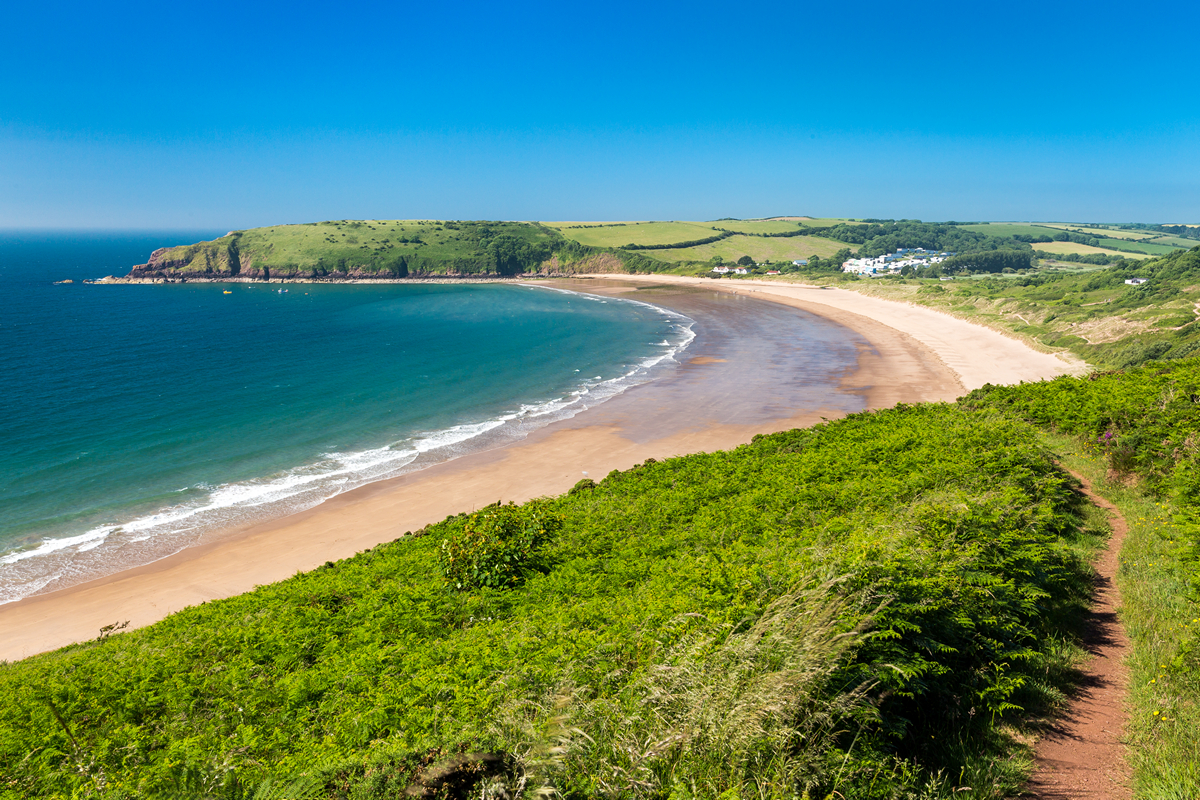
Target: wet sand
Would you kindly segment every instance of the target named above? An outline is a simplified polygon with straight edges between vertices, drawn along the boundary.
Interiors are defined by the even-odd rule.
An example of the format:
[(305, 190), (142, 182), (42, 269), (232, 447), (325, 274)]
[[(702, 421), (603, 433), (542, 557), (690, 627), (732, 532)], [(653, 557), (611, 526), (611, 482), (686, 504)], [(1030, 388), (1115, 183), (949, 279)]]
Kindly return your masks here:
[[(674, 276), (622, 276), (625, 282), (678, 286), (709, 287), (722, 292), (774, 301), (812, 312), (857, 330), (863, 330), (864, 321), (881, 325), (896, 333), (907, 335), (926, 347), (948, 367), (965, 390), (969, 391), (987, 384), (1005, 385), (1049, 379), (1064, 374), (1082, 374), (1088, 367), (1075, 356), (1044, 353), (1032, 349), (1024, 343), (993, 329), (973, 324), (928, 307), (867, 296), (850, 290), (777, 281), (749, 280), (720, 280)], [(618, 276), (594, 275), (588, 279), (602, 282)]]
[[(236, 594), (353, 554), (453, 514), (499, 501), (516, 501), (563, 492), (584, 477), (601, 478), (613, 469), (626, 469), (647, 459), (734, 447), (756, 434), (809, 425), (861, 410), (909, 402), (951, 400), (963, 393), (962, 373), (974, 379), (988, 370), (952, 370), (953, 352), (944, 353), (880, 319), (831, 304), (780, 295), (769, 297), (715, 290), (711, 283), (587, 279), (552, 282), (559, 287), (628, 297), (678, 310), (696, 319), (696, 340), (681, 355), (681, 365), (666, 377), (637, 387), (573, 418), (546, 426), (523, 440), (340, 495), (308, 511), (270, 522), (213, 535), (198, 545), (145, 566), (0, 606), (0, 659), (12, 660), (95, 637), (103, 625), (129, 620), (131, 627), (146, 625), (184, 607)], [(964, 341), (975, 326), (947, 317)], [(991, 363), (984, 353), (973, 357)]]

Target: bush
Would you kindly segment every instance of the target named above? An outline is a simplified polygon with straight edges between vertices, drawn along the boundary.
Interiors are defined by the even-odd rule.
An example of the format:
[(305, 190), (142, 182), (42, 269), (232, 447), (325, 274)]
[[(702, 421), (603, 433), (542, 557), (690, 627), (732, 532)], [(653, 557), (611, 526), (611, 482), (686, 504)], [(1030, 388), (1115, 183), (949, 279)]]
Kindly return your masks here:
[(439, 562), (447, 585), (458, 590), (486, 587), (506, 588), (518, 585), (529, 573), (538, 569), (540, 548), (562, 528), (561, 518), (550, 512), (543, 502), (534, 501), (519, 507), (513, 504), (491, 506), (469, 515), (459, 524), (451, 526), (439, 549)]

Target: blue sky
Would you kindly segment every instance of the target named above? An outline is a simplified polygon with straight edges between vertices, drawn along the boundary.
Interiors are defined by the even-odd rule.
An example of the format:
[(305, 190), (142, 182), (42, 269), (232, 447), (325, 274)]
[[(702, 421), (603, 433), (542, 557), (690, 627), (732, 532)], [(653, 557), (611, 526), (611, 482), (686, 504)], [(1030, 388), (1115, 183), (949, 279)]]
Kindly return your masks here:
[(7, 11), (0, 84), (0, 227), (240, 227), (335, 218), (699, 219), (795, 214), (894, 218), (1200, 222), (1200, 64), (1194, 56), (1200, 3), (1029, 3), (559, 3), (135, 4), (24, 3)]

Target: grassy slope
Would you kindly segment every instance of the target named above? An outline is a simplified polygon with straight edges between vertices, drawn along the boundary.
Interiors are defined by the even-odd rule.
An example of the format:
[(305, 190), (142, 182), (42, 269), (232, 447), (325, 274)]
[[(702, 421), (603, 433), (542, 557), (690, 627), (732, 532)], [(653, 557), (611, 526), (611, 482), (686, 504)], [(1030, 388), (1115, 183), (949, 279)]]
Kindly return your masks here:
[(335, 221), (250, 229), (207, 243), (168, 249), (157, 258), (177, 263), (176, 273), (200, 276), (211, 267), (228, 272), (230, 245), (236, 246), (242, 276), (262, 277), (264, 267), (274, 276), (319, 276), (329, 274), (398, 275), (427, 272), (478, 273), (516, 273), (541, 262), (562, 240), (554, 231), (529, 223), (493, 223), (365, 220), (361, 221)]
[[(717, 236), (723, 231), (738, 231), (750, 234), (774, 234), (793, 231), (804, 226), (837, 224), (845, 220), (829, 219), (777, 220), (721, 220), (710, 222), (657, 222), (599, 225), (591, 223), (552, 223), (564, 236), (585, 245), (599, 247), (620, 247), (628, 244), (655, 245), (679, 243)], [(768, 261), (781, 262), (817, 255), (827, 257), (850, 245), (830, 239), (805, 236), (776, 238), (750, 235), (735, 235), (717, 242), (683, 248), (660, 249), (640, 252), (654, 259), (675, 264), (688, 261), (708, 262), (716, 255), (730, 263), (747, 254), (760, 263)]]
[(846, 247), (856, 252), (857, 246), (821, 237), (807, 236), (772, 238), (745, 236), (734, 236), (717, 242), (685, 248), (657, 250), (650, 252), (655, 258), (670, 262), (691, 261), (708, 261), (717, 255), (727, 262), (733, 262), (745, 255), (750, 255), (757, 263), (787, 261), (798, 259), (807, 259), (814, 254), (826, 258)]
[[(1065, 348), (1092, 364), (1111, 366), (1134, 364), (1151, 357), (1182, 357), (1200, 348), (1200, 323), (1196, 322), (1200, 299), (1200, 247), (1189, 251), (1178, 251), (1166, 257), (1131, 262), (1109, 268), (1080, 271), (1045, 272), (1032, 276), (979, 277), (951, 282), (894, 278), (852, 281), (849, 286), (855, 290), (882, 297), (930, 306), (1016, 335), (1044, 349)], [(1127, 286), (1124, 279), (1144, 277), (1151, 281), (1143, 286)]]
[(1035, 249), (1057, 253), (1095, 253), (1099, 252), (1129, 254), (1133, 257), (1146, 257), (1138, 254), (1163, 255), (1178, 249), (1189, 249), (1197, 245), (1195, 241), (1172, 236), (1162, 236), (1146, 231), (1131, 231), (1062, 223), (983, 223), (959, 227), (995, 236), (1032, 235), (1046, 235), (1061, 231), (1069, 231), (1095, 237), (1100, 240), (1100, 250), (1087, 245), (1066, 242), (1036, 243)]
[(661, 245), (707, 238), (720, 233), (706, 223), (692, 222), (636, 222), (601, 226), (582, 223), (580, 228), (560, 228), (562, 235), (587, 246), (602, 247), (620, 247), (628, 244), (647, 245)]
[(1135, 771), (1135, 797), (1178, 798), (1194, 796), (1200, 778), (1200, 602), (1200, 359), (1183, 361), (1152, 363), (1130, 371), (1014, 387), (984, 388), (968, 400), (998, 408), (1060, 433), (1056, 446), (1070, 465), (1085, 473), (1121, 509), (1130, 526), (1118, 574), (1123, 598), (1122, 619), (1132, 639), (1129, 746), (1128, 752)]
[(717, 229), (757, 234), (768, 233), (780, 233), (794, 231), (800, 227), (804, 227), (802, 221), (796, 220), (768, 219), (764, 220), (721, 220), (707, 223)]
[(1099, 238), (1100, 246), (1104, 248), (1121, 252), (1140, 252), (1155, 255), (1165, 255), (1180, 249), (1188, 249), (1196, 245), (1194, 242), (1181, 248), (1166, 244), (1113, 238)]
[(1127, 258), (1138, 259), (1152, 258), (1152, 255), (1119, 250), (1102, 248), (1071, 242), (1040, 242), (1035, 245), (1036, 250), (1060, 254), (1096, 254), (1121, 255)]
[(667, 250), (623, 251), (624, 245), (657, 245), (678, 243), (720, 236), (717, 226), (757, 233), (780, 233), (819, 221), (753, 220), (749, 221), (592, 223), (459, 222), (428, 220), (345, 220), (297, 225), (285, 225), (239, 231), (211, 242), (168, 248), (156, 255), (150, 266), (133, 273), (138, 277), (241, 277), (246, 278), (397, 277), (428, 275), (508, 275), (537, 272), (553, 258), (552, 269), (660, 271), (685, 261), (707, 261), (717, 254), (730, 261), (746, 255), (762, 260), (786, 261), (815, 254), (829, 256), (846, 245), (812, 236), (775, 239), (740, 235), (712, 245)]
[(1052, 235), (1055, 231), (1049, 230), (1052, 226), (1035, 223), (979, 223), (981, 224), (964, 225), (958, 226), (964, 229), (983, 233), (992, 236), (1035, 235)]
[(560, 516), (564, 529), (535, 559), (523, 587), (454, 591), (438, 577), (440, 542), (462, 536), (461, 517), (331, 566), (241, 596), (185, 610), (152, 627), (0, 667), (0, 797), (149, 797), (202, 783), (230, 798), (265, 775), (307, 775), (316, 797), (396, 797), (423, 763), (466, 749), (508, 752), (532, 787), (555, 785), (565, 796), (714, 797), (732, 789), (736, 796), (791, 797), (808, 786), (816, 796), (898, 797), (927, 788), (926, 797), (994, 797), (1019, 787), (1025, 750), (1005, 732), (1062, 697), (1064, 638), (1089, 583), (1083, 559), (1097, 540), (1079, 530), (1080, 501), (1027, 427), (987, 412), (935, 405), (859, 415), (808, 430), (767, 436), (736, 450), (647, 464), (538, 506)]
[(1109, 238), (1139, 240), (1153, 237), (1154, 233), (1104, 228), (1099, 228), (1081, 225), (1061, 223), (1045, 223), (1044, 227), (1067, 231), (1072, 231), (1102, 238)]

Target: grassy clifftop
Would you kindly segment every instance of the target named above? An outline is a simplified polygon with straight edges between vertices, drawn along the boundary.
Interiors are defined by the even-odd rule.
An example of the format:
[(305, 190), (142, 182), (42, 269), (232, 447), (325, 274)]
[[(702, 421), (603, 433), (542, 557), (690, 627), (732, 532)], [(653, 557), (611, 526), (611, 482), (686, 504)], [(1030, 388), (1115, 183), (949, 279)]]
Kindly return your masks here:
[(130, 277), (153, 278), (320, 278), (324, 277), (391, 278), (431, 275), (512, 275), (534, 270), (567, 242), (555, 231), (533, 223), (495, 222), (344, 220), (260, 228), (233, 232), (216, 240), (155, 251), (148, 264), (135, 267)]
[(611, 272), (656, 272), (679, 269), (681, 265), (710, 261), (714, 256), (732, 261), (747, 254), (759, 261), (831, 255), (848, 245), (843, 242), (811, 235), (815, 224), (842, 220), (786, 220), (716, 221), (712, 222), (552, 223), (424, 220), (339, 220), (234, 231), (216, 240), (156, 250), (146, 264), (134, 267), (129, 277), (143, 279), (238, 279), (303, 278), (307, 279), (502, 276), (536, 273)]

